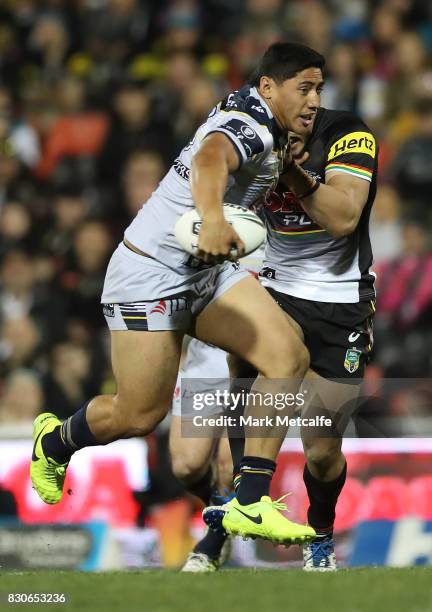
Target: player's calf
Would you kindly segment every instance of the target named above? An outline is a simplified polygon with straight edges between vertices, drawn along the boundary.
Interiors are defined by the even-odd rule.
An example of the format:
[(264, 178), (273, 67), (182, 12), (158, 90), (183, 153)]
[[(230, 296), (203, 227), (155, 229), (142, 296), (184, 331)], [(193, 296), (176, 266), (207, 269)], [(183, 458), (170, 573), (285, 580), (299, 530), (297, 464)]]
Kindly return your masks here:
[[(344, 456), (339, 450), (333, 457), (336, 463), (337, 470), (332, 472), (327, 469), (317, 473), (312, 473), (310, 468), (314, 469), (314, 464), (308, 462), (305, 466), (303, 476), (309, 499), (308, 518), (309, 524), (313, 526), (316, 532), (316, 538), (303, 547), (304, 570), (309, 571), (333, 571), (337, 569), (336, 559), (334, 550), (333, 529), (336, 513), (336, 505), (346, 479), (346, 464)], [(321, 464), (327, 466), (328, 453), (322, 453), (323, 448), (337, 450), (337, 445), (318, 445), (318, 440), (315, 449), (322, 451), (314, 456), (316, 460), (321, 459)], [(329, 480), (324, 480), (322, 474), (330, 474), (328, 473), (338, 474)], [(342, 459), (342, 469), (339, 463), (339, 452)], [(320, 465), (318, 461), (316, 465)]]

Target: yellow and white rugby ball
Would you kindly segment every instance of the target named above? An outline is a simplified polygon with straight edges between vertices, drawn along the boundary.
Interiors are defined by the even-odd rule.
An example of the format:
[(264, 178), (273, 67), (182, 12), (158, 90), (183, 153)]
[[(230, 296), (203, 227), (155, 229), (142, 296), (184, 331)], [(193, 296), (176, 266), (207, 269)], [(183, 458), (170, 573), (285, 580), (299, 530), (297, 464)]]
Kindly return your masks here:
[[(245, 245), (245, 255), (254, 251), (264, 242), (266, 235), (266, 230), (264, 224), (258, 216), (252, 211), (235, 204), (225, 203), (223, 207), (225, 219), (230, 223)], [(201, 219), (196, 208), (181, 216), (176, 223), (174, 229), (174, 234), (178, 242), (183, 249), (189, 253), (196, 254), (198, 246), (199, 233), (201, 225)]]

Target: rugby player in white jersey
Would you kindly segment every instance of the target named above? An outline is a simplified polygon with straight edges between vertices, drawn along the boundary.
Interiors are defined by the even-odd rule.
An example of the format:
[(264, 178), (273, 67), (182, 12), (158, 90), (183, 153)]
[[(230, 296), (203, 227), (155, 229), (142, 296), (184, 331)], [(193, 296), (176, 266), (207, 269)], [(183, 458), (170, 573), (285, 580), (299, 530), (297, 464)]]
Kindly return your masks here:
[[(213, 394), (215, 390), (228, 391), (230, 386), (228, 360), (228, 353), (216, 347), (192, 338), (187, 348), (186, 355), (178, 376), (171, 414), (169, 443), (172, 471), (189, 492), (201, 499), (205, 506), (227, 502), (233, 497), (232, 488), (232, 458), (224, 427), (207, 427), (199, 437), (194, 438), (189, 435), (182, 435), (187, 427), (181, 427), (186, 423), (190, 424), (195, 412), (188, 398), (192, 378), (197, 392)], [(203, 539), (199, 541), (189, 555), (182, 571), (191, 572), (211, 572), (219, 568), (227, 558), (230, 546), (224, 544), (226, 540), (224, 534), (209, 529)], [(261, 269), (264, 255), (264, 246), (240, 260), (240, 265), (256, 277)], [(205, 412), (206, 416), (217, 417), (224, 414), (223, 408), (217, 406), (213, 408), (206, 407)], [(187, 389), (182, 386), (182, 380), (190, 381)]]
[[(378, 149), (374, 136), (363, 122), (352, 113), (319, 108), (313, 127), (306, 138), (307, 160), (303, 154), (303, 138), (291, 139), (291, 146), (297, 147), (294, 158), (280, 178), (278, 188), (266, 195), (263, 211), (267, 226), (267, 243), (264, 264), (260, 274), (261, 281), (286, 314), (292, 328), (308, 349), (311, 362), (307, 377), (312, 385), (306, 416), (330, 416), (334, 424), (332, 430), (302, 428), (302, 436), (306, 459), (304, 479), (309, 498), (308, 520), (317, 533), (317, 538), (304, 546), (304, 566), (306, 570), (331, 571), (336, 569), (333, 535), (336, 504), (346, 479), (346, 462), (342, 449), (342, 436), (349, 417), (355, 407), (364, 370), (372, 345), (372, 320), (375, 309), (374, 276), (371, 272), (372, 254), (369, 236), (369, 218), (376, 191)], [(231, 512), (229, 503), (226, 510), (205, 510), (207, 523), (214, 526), (222, 520), (225, 526)], [(241, 473), (242, 440), (233, 440), (235, 472)], [(241, 365), (237, 363), (237, 375), (244, 378)], [(302, 166), (295, 162), (296, 153), (304, 162)]]
[[(207, 427), (203, 434), (194, 438), (183, 434), (194, 417), (194, 411), (188, 396), (188, 390), (181, 382), (187, 380), (190, 389), (192, 378), (198, 392), (211, 394), (218, 390), (230, 389), (229, 372), (226, 351), (192, 338), (188, 345), (184, 361), (179, 373), (171, 413), (169, 440), (170, 457), (173, 473), (189, 492), (199, 498), (205, 506), (225, 503), (232, 498), (232, 476), (233, 468), (230, 449), (226, 432), (220, 427)], [(189, 572), (211, 572), (217, 570), (227, 558), (230, 550), (229, 541), (223, 534), (208, 529), (206, 534), (195, 546), (189, 554), (182, 571)], [(224, 413), (220, 406), (212, 409), (206, 408), (205, 412), (206, 416), (216, 418)]]
[[(256, 84), (233, 93), (216, 106), (125, 232), (124, 240), (114, 253), (108, 266), (102, 298), (103, 309), (111, 334), (112, 365), (117, 384), (117, 394), (94, 397), (63, 423), (50, 413), (44, 413), (35, 420), (34, 434), (35, 440), (30, 471), (34, 488), (45, 503), (58, 503), (62, 496), (66, 469), (73, 453), (84, 447), (105, 444), (117, 439), (149, 434), (165, 416), (170, 406), (177, 375), (183, 337), (185, 333), (224, 349), (251, 363), (259, 373), (253, 389), (259, 393), (268, 392), (270, 378), (285, 380), (284, 392), (295, 392), (309, 365), (308, 351), (272, 298), (252, 277), (230, 261), (243, 254), (243, 244), (223, 215), (222, 202), (227, 201), (249, 207), (269, 189), (275, 186), (283, 164), (289, 162), (286, 156), (287, 132), (306, 133), (313, 123), (320, 103), (324, 58), (311, 49), (298, 44), (278, 43), (268, 49), (258, 67)], [(309, 539), (315, 535), (313, 528), (290, 522), (280, 511), (283, 505), (270, 499), (268, 493), (281, 440), (273, 437), (250, 437), (246, 442), (242, 481), (236, 498), (239, 532), (288, 544)], [(175, 241), (173, 229), (178, 218), (196, 205), (202, 219), (197, 257), (188, 256)]]

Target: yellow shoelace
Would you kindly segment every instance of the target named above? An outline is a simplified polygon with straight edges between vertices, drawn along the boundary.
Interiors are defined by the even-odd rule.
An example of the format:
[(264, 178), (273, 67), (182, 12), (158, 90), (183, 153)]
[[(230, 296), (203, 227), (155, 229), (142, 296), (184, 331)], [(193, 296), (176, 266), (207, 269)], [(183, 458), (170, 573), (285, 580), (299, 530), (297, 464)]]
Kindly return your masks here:
[(290, 511), (285, 503), (282, 503), (282, 500), (291, 495), (292, 495), (291, 491), (278, 499), (271, 502), (272, 507), (277, 510), (281, 510), (285, 511), (290, 512)]

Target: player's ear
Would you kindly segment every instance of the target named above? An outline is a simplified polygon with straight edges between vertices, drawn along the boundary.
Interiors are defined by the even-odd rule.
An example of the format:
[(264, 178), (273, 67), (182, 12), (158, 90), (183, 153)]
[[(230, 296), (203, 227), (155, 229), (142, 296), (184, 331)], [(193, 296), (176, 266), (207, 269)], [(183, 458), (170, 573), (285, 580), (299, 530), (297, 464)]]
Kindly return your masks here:
[(259, 89), (260, 94), (266, 99), (271, 99), (272, 93), (273, 91), (274, 81), (271, 77), (265, 76), (261, 76), (260, 80)]

